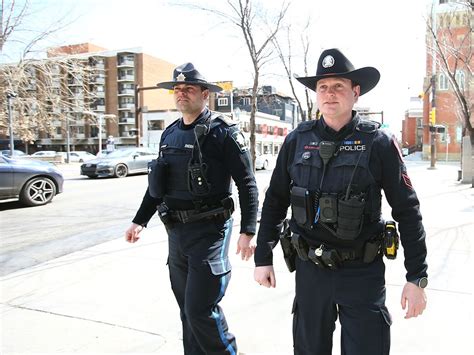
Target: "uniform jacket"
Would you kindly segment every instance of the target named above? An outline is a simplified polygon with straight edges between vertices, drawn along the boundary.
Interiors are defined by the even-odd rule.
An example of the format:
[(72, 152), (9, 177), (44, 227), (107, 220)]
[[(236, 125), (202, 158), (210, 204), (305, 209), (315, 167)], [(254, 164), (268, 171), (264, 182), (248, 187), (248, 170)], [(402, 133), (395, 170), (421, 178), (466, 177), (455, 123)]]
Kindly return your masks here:
[[(312, 190), (317, 189), (321, 180), (322, 162), (318, 154), (311, 154), (308, 162), (304, 162), (304, 152), (316, 148), (320, 140), (340, 142), (338, 157), (328, 164), (328, 172), (322, 186), (322, 191), (339, 193), (344, 192), (353, 171), (354, 157), (364, 146), (371, 151), (361, 156), (355, 176), (355, 194), (359, 191), (368, 191), (370, 196), (362, 231), (360, 236), (351, 245), (358, 248), (375, 233), (380, 233), (383, 223), (380, 217), (381, 189), (392, 209), (392, 216), (399, 224), (399, 229), (405, 256), (405, 264), (407, 271), (407, 280), (413, 280), (427, 274), (425, 235), (417, 196), (411, 184), (396, 141), (393, 135), (379, 129), (371, 134), (360, 132), (355, 129), (361, 119), (354, 113), (352, 121), (337, 133), (326, 125), (323, 118), (316, 121), (304, 122), (288, 135), (280, 151), (263, 206), (255, 256), (256, 266), (272, 265), (272, 249), (278, 241), (279, 225), (286, 216), (290, 201), (290, 190), (293, 185), (302, 185)], [(334, 247), (346, 248), (351, 246), (350, 242), (337, 240), (321, 228), (316, 228), (311, 231), (301, 228), (292, 217), (290, 224), (292, 231), (300, 234), (310, 242), (329, 242)], [(307, 141), (301, 139), (302, 134)]]
[[(238, 190), (242, 216), (241, 221), (241, 233), (255, 234), (258, 203), (258, 191), (248, 150), (237, 125), (222, 119), (216, 118), (201, 146), (203, 161), (207, 166), (206, 176), (211, 187), (209, 195), (204, 199), (207, 204), (216, 203), (231, 194), (231, 178), (235, 181)], [(171, 210), (187, 210), (195, 208), (191, 195), (186, 188), (187, 163), (191, 156), (195, 140), (193, 130), (196, 124), (201, 124), (210, 119), (211, 112), (206, 108), (197, 119), (190, 125), (185, 125), (181, 119), (174, 122), (163, 132), (160, 144), (160, 154), (167, 160), (169, 169), (168, 174), (167, 191), (164, 200)], [(147, 189), (140, 207), (133, 221), (138, 224), (146, 225), (156, 211), (156, 207), (163, 200), (151, 197)]]

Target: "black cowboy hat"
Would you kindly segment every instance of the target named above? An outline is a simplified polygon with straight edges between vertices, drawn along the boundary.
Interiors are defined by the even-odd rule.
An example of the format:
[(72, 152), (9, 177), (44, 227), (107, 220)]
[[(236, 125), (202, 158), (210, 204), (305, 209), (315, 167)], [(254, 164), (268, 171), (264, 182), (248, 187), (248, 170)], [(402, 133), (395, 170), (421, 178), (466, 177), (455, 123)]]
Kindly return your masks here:
[(173, 74), (173, 81), (161, 82), (157, 84), (157, 87), (171, 90), (177, 85), (181, 84), (198, 85), (206, 88), (212, 92), (218, 92), (224, 90), (219, 86), (215, 85), (208, 82), (206, 80), (197, 70), (192, 63), (185, 63), (175, 68)]
[(354, 83), (360, 86), (360, 95), (365, 94), (376, 86), (380, 78), (380, 73), (375, 67), (364, 67), (356, 70), (351, 62), (342, 53), (339, 49), (334, 48), (323, 51), (318, 61), (317, 71), (315, 76), (307, 77), (295, 77), (298, 81), (310, 89), (314, 91), (316, 90), (316, 84), (318, 80), (329, 77), (340, 77), (349, 79)]

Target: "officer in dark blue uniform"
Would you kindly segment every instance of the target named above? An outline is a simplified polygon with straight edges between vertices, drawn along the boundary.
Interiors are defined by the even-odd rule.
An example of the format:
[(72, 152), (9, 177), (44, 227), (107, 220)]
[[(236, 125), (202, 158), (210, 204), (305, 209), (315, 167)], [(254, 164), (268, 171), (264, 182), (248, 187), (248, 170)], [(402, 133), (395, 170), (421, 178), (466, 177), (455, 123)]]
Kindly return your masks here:
[(293, 309), (294, 319), (293, 326), (294, 354), (330, 355), (332, 351), (332, 339), (336, 319), (341, 320), (341, 354), (376, 355), (389, 354), (391, 317), (385, 305), (386, 292), (385, 287), (383, 254), (393, 258), (397, 247), (395, 224), (384, 222), (381, 217), (381, 189), (392, 209), (392, 216), (398, 222), (404, 251), (407, 282), (402, 292), (402, 308), (407, 308), (406, 319), (421, 315), (426, 306), (427, 269), (425, 235), (417, 197), (409, 178), (395, 138), (379, 128), (378, 123), (362, 120), (353, 108), (359, 97), (375, 87), (381, 77), (376, 68), (368, 67), (355, 70), (351, 62), (337, 49), (330, 49), (323, 52), (319, 58), (316, 76), (296, 78), (305, 86), (316, 91), (318, 107), (322, 115), (318, 120), (304, 122), (288, 135), (283, 145), (264, 201), (255, 254), (255, 281), (267, 287), (275, 287), (275, 276), (272, 264), (272, 248), (279, 242), (279, 228), (291, 205), (292, 215), (290, 222), (291, 244), (295, 255), (294, 266), (296, 270), (296, 293)]
[(231, 193), (231, 177), (238, 188), (241, 211), (240, 237), (237, 243), (237, 253), (247, 260), (252, 256), (255, 248), (251, 240), (256, 231), (256, 222), (258, 203), (258, 191), (246, 142), (236, 122), (208, 110), (206, 104), (210, 91), (216, 92), (223, 89), (207, 82), (190, 62), (175, 68), (172, 81), (159, 83), (158, 88), (173, 90), (176, 106), (183, 116), (166, 128), (161, 137), (159, 157), (149, 166), (149, 186), (132, 224), (126, 232), (126, 241), (137, 242), (139, 233), (157, 211), (166, 227), (169, 243), (169, 253), (168, 262), (172, 289), (179, 305), (183, 329), (184, 354), (237, 354), (236, 338), (229, 331), (223, 311), (218, 305), (224, 295), (231, 276), (231, 266), (228, 259), (228, 252), (233, 222), (231, 215), (234, 209)]

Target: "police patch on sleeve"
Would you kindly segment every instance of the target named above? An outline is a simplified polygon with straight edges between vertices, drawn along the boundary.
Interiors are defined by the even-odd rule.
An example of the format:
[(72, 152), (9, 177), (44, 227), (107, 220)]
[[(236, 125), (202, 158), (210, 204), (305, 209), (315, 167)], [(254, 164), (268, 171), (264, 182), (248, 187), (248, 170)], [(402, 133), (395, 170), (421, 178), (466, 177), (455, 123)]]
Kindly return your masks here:
[(236, 131), (232, 133), (231, 137), (239, 149), (241, 153), (246, 152), (248, 149), (245, 138), (242, 133), (241, 131)]

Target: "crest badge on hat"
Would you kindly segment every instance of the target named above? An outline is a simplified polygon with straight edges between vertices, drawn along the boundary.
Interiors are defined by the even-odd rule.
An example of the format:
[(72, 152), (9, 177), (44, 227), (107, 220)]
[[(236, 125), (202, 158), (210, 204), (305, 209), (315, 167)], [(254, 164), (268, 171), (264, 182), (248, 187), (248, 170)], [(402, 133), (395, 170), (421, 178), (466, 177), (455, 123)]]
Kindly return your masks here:
[(330, 55), (329, 55), (323, 58), (322, 65), (324, 68), (328, 68), (333, 66), (334, 64), (334, 58)]
[(319, 58), (316, 74), (315, 76), (303, 77), (294, 77), (302, 84), (315, 92), (317, 82), (321, 79), (331, 77), (337, 77), (346, 78), (350, 80), (354, 83), (360, 86), (360, 96), (372, 90), (376, 86), (380, 79), (380, 73), (375, 67), (364, 67), (357, 70), (345, 55), (338, 48), (334, 48), (323, 51)]
[(185, 63), (175, 68), (173, 74), (173, 81), (159, 82), (156, 87), (171, 90), (173, 90), (176, 85), (184, 84), (193, 85), (198, 85), (204, 87), (212, 92), (218, 92), (223, 90), (220, 86), (210, 83), (202, 76), (192, 63)]

